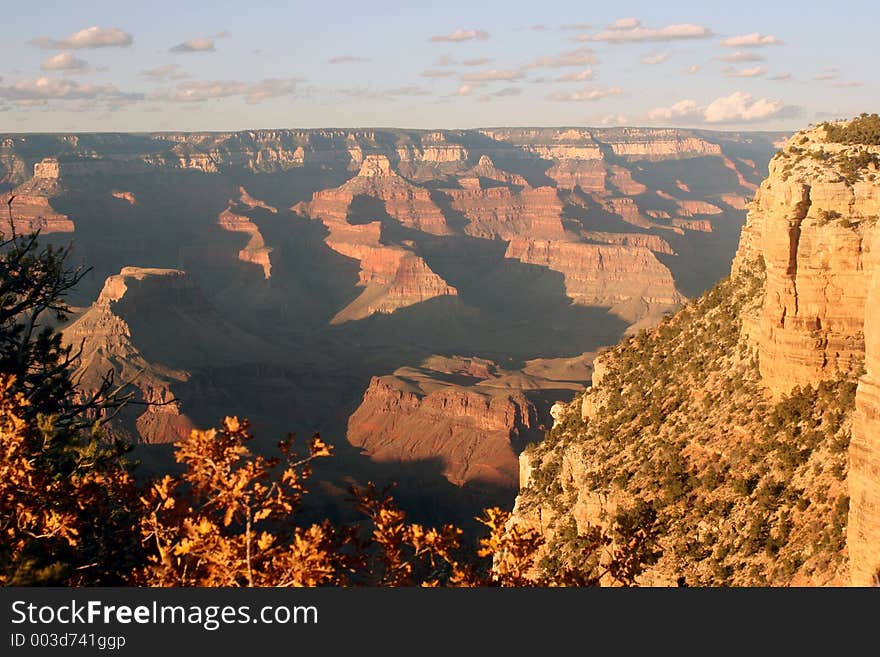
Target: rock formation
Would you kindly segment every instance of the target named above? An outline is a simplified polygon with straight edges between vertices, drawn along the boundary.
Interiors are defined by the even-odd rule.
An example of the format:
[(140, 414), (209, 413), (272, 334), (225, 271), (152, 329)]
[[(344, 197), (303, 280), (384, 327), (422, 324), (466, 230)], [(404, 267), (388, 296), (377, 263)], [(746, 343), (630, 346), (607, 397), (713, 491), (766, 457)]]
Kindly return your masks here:
[(272, 249), (266, 246), (265, 241), (257, 225), (253, 223), (249, 217), (235, 212), (235, 207), (251, 209), (262, 208), (276, 215), (277, 209), (261, 201), (250, 196), (244, 187), (239, 187), (237, 197), (230, 200), (229, 205), (218, 217), (218, 225), (225, 230), (247, 234), (249, 238), (247, 244), (239, 251), (238, 258), (244, 262), (252, 263), (261, 267), (265, 278), (269, 279), (271, 275), (271, 263), (270, 256)]
[(848, 546), (851, 563), (852, 583), (858, 586), (877, 586), (880, 579), (880, 380), (880, 306), (880, 272), (875, 263), (867, 300), (867, 309), (864, 326), (866, 341), (865, 373), (860, 379), (856, 397), (853, 433), (849, 451), (850, 458), (849, 471), (850, 508), (848, 531)]
[(394, 172), (387, 157), (383, 155), (369, 155), (364, 159), (357, 176), (337, 188), (315, 192), (310, 203), (298, 206), (314, 218), (337, 220), (344, 219), (348, 216), (355, 198), (363, 196), (380, 200), (384, 205), (384, 211), (405, 226), (431, 234), (442, 235), (450, 233), (445, 218), (431, 198), (428, 190), (414, 185)]
[(523, 262), (547, 267), (565, 275), (565, 292), (575, 303), (592, 306), (614, 306), (622, 301), (641, 300), (650, 305), (673, 306), (681, 302), (682, 298), (676, 289), (672, 274), (656, 257), (650, 250), (642, 246), (601, 245), (551, 240), (538, 240), (518, 236), (510, 241), (505, 256)]
[(717, 144), (709, 142), (700, 137), (683, 135), (674, 130), (666, 129), (640, 129), (622, 128), (605, 138), (616, 156), (632, 159), (676, 157), (681, 158), (707, 156), (718, 156), (722, 154), (721, 147)]
[(562, 206), (555, 189), (548, 187), (526, 188), (518, 192), (506, 187), (490, 187), (484, 189), (446, 190), (452, 201), (452, 207), (463, 214), (469, 222), (464, 229), (467, 234), (486, 239), (498, 239), (509, 240), (516, 236), (527, 235), (539, 238), (560, 238), (565, 234), (562, 222)]
[(38, 230), (45, 234), (74, 232), (74, 225), (68, 216), (56, 212), (50, 204), (50, 198), (58, 194), (60, 190), (58, 161), (53, 158), (46, 158), (34, 164), (34, 176), (28, 181), (15, 188), (11, 193), (15, 197), (11, 206), (15, 229), (19, 234), (32, 232)]
[(146, 278), (159, 279), (162, 288), (173, 288), (188, 285), (184, 271), (127, 267), (118, 274), (108, 278), (98, 299), (84, 314), (64, 329), (64, 342), (82, 350), (74, 373), (80, 379), (80, 387), (84, 394), (89, 394), (98, 389), (107, 373), (112, 373), (117, 384), (127, 383), (137, 391), (136, 401), (150, 405), (143, 407), (130, 406), (123, 418), (122, 427), (128, 438), (138, 442), (153, 443), (172, 442), (187, 435), (193, 425), (180, 408), (171, 387), (188, 379), (188, 372), (148, 362), (133, 343), (130, 325), (118, 314), (116, 307), (133, 286), (137, 289)]
[(336, 314), (332, 321), (336, 323), (365, 318), (375, 313), (388, 313), (436, 297), (457, 295), (457, 290), (437, 275), (411, 247), (382, 244), (382, 227), (380, 222), (356, 225), (343, 221), (329, 219), (324, 221), (330, 232), (325, 241), (330, 248), (341, 254), (360, 261), (359, 283), (364, 289), (360, 296)]
[[(361, 404), (348, 421), (348, 440), (377, 461), (400, 461), (407, 462), (440, 458), (443, 464), (443, 473), (452, 483), (483, 482), (510, 488), (516, 485), (518, 468), (516, 454), (517, 448), (537, 427), (537, 411), (522, 393), (492, 386), (492, 380), (498, 376), (497, 365), (483, 359), (433, 358), (419, 368), (402, 368), (393, 375), (372, 378)], [(457, 385), (453, 380), (470, 382)]]
[[(532, 527), (544, 534), (549, 562), (577, 560), (575, 537), (589, 525), (609, 525), (641, 504), (651, 505), (660, 520), (662, 557), (643, 577), (644, 583), (671, 585), (678, 581), (709, 584), (872, 584), (880, 571), (880, 454), (879, 328), (872, 304), (878, 294), (877, 219), (880, 214), (880, 145), (835, 142), (828, 127), (821, 125), (791, 137), (774, 159), (750, 209), (730, 278), (652, 330), (635, 335), (594, 361), (593, 386), (582, 396), (556, 409), (554, 430), (521, 458), (522, 487), (512, 522)], [(627, 157), (651, 157), (651, 149), (628, 146), (618, 152)], [(703, 216), (709, 208), (701, 203), (684, 209)]]
[(880, 153), (878, 148), (826, 143), (822, 127), (798, 134), (770, 164), (770, 173), (755, 196), (734, 265), (734, 271), (746, 261), (762, 257), (767, 270), (767, 285), (763, 308), (754, 328), (760, 356), (762, 378), (767, 386), (778, 395), (793, 387), (859, 369), (864, 355), (864, 311), (872, 270), (868, 265), (875, 218), (880, 214), (880, 186), (870, 179), (847, 181), (843, 168), (861, 147)]
[(218, 217), (218, 225), (225, 230), (244, 233), (248, 235), (248, 242), (238, 253), (239, 260), (255, 264), (261, 267), (265, 278), (269, 279), (271, 275), (271, 265), (270, 256), (272, 249), (266, 246), (258, 227), (247, 216), (235, 213), (230, 205)]
[(131, 205), (136, 205), (136, 200), (134, 196), (131, 192), (118, 190), (111, 191), (111, 195), (115, 198), (125, 201)]

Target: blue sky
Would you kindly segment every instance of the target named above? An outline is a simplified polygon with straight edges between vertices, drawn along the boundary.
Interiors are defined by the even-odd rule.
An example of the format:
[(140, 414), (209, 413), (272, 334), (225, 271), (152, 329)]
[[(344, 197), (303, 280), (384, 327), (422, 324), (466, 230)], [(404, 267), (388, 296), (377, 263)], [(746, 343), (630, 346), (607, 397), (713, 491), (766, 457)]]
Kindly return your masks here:
[(445, 128), (508, 125), (661, 125), (735, 129), (792, 129), (827, 118), (878, 110), (876, 25), (880, 24), (880, 6), (875, 2), (686, 2), (450, 1), (430, 5), (418, 2), (279, 2), (257, 0), (230, 2), (86, 2), (43, 0), (39, 3), (18, 3), (4, 9), (4, 39), (0, 45), (0, 132), (75, 131), (218, 130), (276, 127), (383, 126)]

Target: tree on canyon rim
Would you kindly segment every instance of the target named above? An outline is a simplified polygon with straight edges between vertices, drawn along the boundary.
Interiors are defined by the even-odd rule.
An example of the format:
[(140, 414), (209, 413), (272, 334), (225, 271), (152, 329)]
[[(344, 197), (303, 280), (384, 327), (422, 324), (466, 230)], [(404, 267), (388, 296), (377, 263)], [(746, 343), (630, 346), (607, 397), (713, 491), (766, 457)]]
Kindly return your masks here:
[(0, 389), (2, 396), (0, 419), (0, 584), (109, 584), (121, 582), (137, 558), (127, 536), (134, 521), (134, 487), (124, 455), (127, 448), (100, 429), (131, 397), (109, 372), (96, 392), (86, 395), (76, 389), (71, 367), (80, 352), (63, 344), (55, 325), (66, 320), (70, 310), (64, 298), (89, 270), (67, 267), (70, 248), (41, 245), (39, 231), (20, 235), (15, 229), (12, 195), (8, 200), (8, 225), (0, 233)]

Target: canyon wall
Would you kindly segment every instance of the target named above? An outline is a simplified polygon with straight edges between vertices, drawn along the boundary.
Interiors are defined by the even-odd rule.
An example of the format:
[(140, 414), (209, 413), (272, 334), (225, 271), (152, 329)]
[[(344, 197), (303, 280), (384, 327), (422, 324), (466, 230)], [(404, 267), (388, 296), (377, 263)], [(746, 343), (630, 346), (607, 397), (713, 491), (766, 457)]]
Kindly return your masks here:
[(191, 285), (183, 271), (126, 267), (118, 274), (108, 278), (96, 302), (80, 317), (64, 330), (64, 342), (81, 351), (75, 374), (80, 379), (80, 391), (88, 396), (99, 390), (108, 375), (112, 375), (116, 385), (124, 385), (135, 394), (134, 402), (145, 406), (130, 405), (117, 425), (131, 442), (157, 443), (172, 442), (186, 436), (193, 427), (192, 421), (183, 413), (171, 386), (187, 381), (190, 373), (148, 361), (133, 342), (131, 327), (118, 311), (118, 304), (124, 301), (132, 306), (136, 314), (143, 303), (150, 305), (156, 303), (155, 290), (142, 289), (147, 286), (161, 289), (168, 296), (189, 296)]
[[(361, 474), (365, 463), (418, 463), (448, 491), (452, 482), (466, 493), (479, 482), (509, 491), (516, 479), (516, 454), (538, 437), (553, 402), (584, 390), (596, 350), (661, 319), (664, 314), (712, 284), (735, 249), (735, 236), (777, 135), (635, 128), (622, 130), (566, 127), (428, 131), (392, 129), (264, 130), (210, 133), (0, 135), (0, 188), (20, 193), (21, 227), (72, 231), (76, 259), (95, 267), (75, 303), (87, 307), (81, 325), (68, 327), (72, 341), (91, 329), (96, 333), (84, 366), (96, 377), (103, 367), (129, 372), (145, 367), (153, 388), (138, 395), (180, 395), (179, 415), (204, 425), (232, 412), (247, 415), (267, 441), (288, 431), (324, 431), (363, 449), (363, 456), (340, 467)], [(172, 275), (123, 276), (127, 292), (113, 302), (100, 295), (100, 282), (128, 269), (178, 271), (201, 295), (181, 295)], [(181, 430), (164, 406), (155, 420), (126, 418), (126, 430), (141, 443), (173, 438)], [(469, 359), (473, 373), (433, 360), (439, 355)], [(397, 479), (407, 466), (378, 469)], [(339, 409), (358, 409), (349, 423)]]
[(511, 488), (515, 487), (518, 475), (517, 454), (518, 447), (538, 425), (536, 409), (521, 392), (500, 391), (484, 386), (443, 385), (440, 381), (426, 377), (415, 382), (402, 371), (390, 376), (374, 377), (366, 390), (361, 404), (348, 420), (348, 439), (352, 444), (363, 449), (372, 458), (378, 461), (416, 462), (423, 460), (441, 459), (443, 475), (452, 483), (462, 485), (468, 482), (481, 482)]
[(600, 245), (519, 237), (510, 240), (505, 256), (525, 263), (539, 265), (564, 274), (566, 294), (577, 304), (611, 307), (623, 301), (636, 299), (652, 305), (673, 306), (681, 302), (682, 296), (677, 290), (671, 273), (647, 247), (631, 245)]
[[(652, 330), (633, 336), (595, 360), (592, 388), (555, 412), (557, 423), (543, 443), (521, 455), (521, 489), (511, 522), (536, 529), (547, 541), (543, 554), (565, 562), (577, 558), (567, 537), (595, 524), (606, 526), (634, 504), (652, 504), (662, 523), (660, 560), (643, 574), (643, 583), (669, 585), (679, 582), (746, 584), (876, 584), (880, 567), (880, 360), (880, 327), (876, 313), (880, 260), (880, 145), (834, 142), (823, 125), (792, 136), (770, 162), (769, 174), (756, 191), (733, 263), (731, 278)], [(676, 204), (680, 221), (692, 210), (707, 218), (714, 208), (739, 204), (735, 197), (688, 203), (667, 188), (657, 195)], [(651, 149), (634, 144), (617, 150), (623, 158), (652, 157)], [(657, 208), (644, 213), (661, 222), (668, 210)], [(699, 143), (681, 142), (682, 151), (700, 152)], [(688, 183), (675, 184), (685, 194)]]
[[(877, 258), (872, 252), (876, 219), (880, 211), (880, 186), (870, 179), (848, 181), (840, 166), (861, 148), (826, 143), (821, 127), (801, 134), (770, 162), (770, 174), (755, 195), (733, 267), (734, 271), (755, 258), (763, 258), (767, 279), (765, 299), (760, 315), (751, 324), (759, 351), (762, 377), (768, 388), (778, 395), (789, 391), (792, 387), (859, 370), (864, 357), (864, 324), (866, 297)], [(880, 152), (877, 147), (866, 147), (874, 152)]]

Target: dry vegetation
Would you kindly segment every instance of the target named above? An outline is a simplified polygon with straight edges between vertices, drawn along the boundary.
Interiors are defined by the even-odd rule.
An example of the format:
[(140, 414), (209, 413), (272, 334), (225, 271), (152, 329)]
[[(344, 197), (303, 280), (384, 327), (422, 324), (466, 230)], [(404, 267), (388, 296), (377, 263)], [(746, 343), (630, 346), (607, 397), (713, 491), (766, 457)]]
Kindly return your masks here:
[(828, 122), (822, 124), (827, 136), (827, 140), (834, 143), (851, 144), (880, 145), (880, 117), (877, 113), (870, 114), (864, 113), (848, 122), (838, 122), (834, 123)]
[[(603, 358), (608, 370), (600, 384), (589, 392), (596, 409), (592, 420), (582, 422), (578, 406), (571, 406), (566, 417), (532, 453), (533, 483), (520, 497), (524, 513), (541, 507), (555, 533), (539, 566), (550, 573), (563, 564), (574, 567), (580, 562), (580, 540), (571, 511), (582, 494), (596, 495), (619, 502), (616, 513), (642, 519), (655, 515), (663, 554), (654, 571), (659, 580), (700, 585), (774, 585), (836, 582), (845, 569), (845, 526), (848, 504), (845, 481), (855, 381), (843, 379), (795, 390), (776, 404), (768, 401), (758, 386), (757, 360), (741, 334), (741, 318), (760, 303), (763, 270), (756, 262), (752, 272), (735, 281), (726, 280), (654, 329), (628, 339)], [(583, 466), (577, 478), (561, 476), (563, 458)]]
[(75, 351), (61, 346), (59, 335), (41, 317), (47, 310), (62, 317), (67, 311), (63, 296), (81, 274), (64, 268), (66, 252), (40, 248), (36, 235), (13, 236), (3, 244), (0, 269), (0, 585), (287, 586), (459, 586), (592, 585), (602, 580), (624, 585), (634, 584), (646, 557), (654, 556), (653, 535), (636, 527), (618, 528), (627, 538), (621, 544), (596, 528), (583, 545), (584, 559), (595, 563), (594, 569), (561, 569), (538, 579), (529, 578), (542, 538), (535, 532), (508, 525), (509, 513), (489, 508), (481, 520), (488, 531), (475, 555), (462, 548), (462, 530), (449, 524), (436, 529), (410, 522), (388, 493), (371, 486), (352, 490), (352, 500), (365, 520), (351, 525), (301, 522), (299, 511), (314, 460), (330, 456), (332, 449), (316, 435), (306, 445), (306, 454), (297, 454), (292, 436), (280, 442), (275, 457), (252, 453), (247, 422), (227, 417), (219, 428), (193, 432), (175, 448), (183, 472), (136, 483), (125, 445), (113, 440), (106, 421), (130, 398), (108, 377), (98, 394), (84, 399), (70, 378)]

